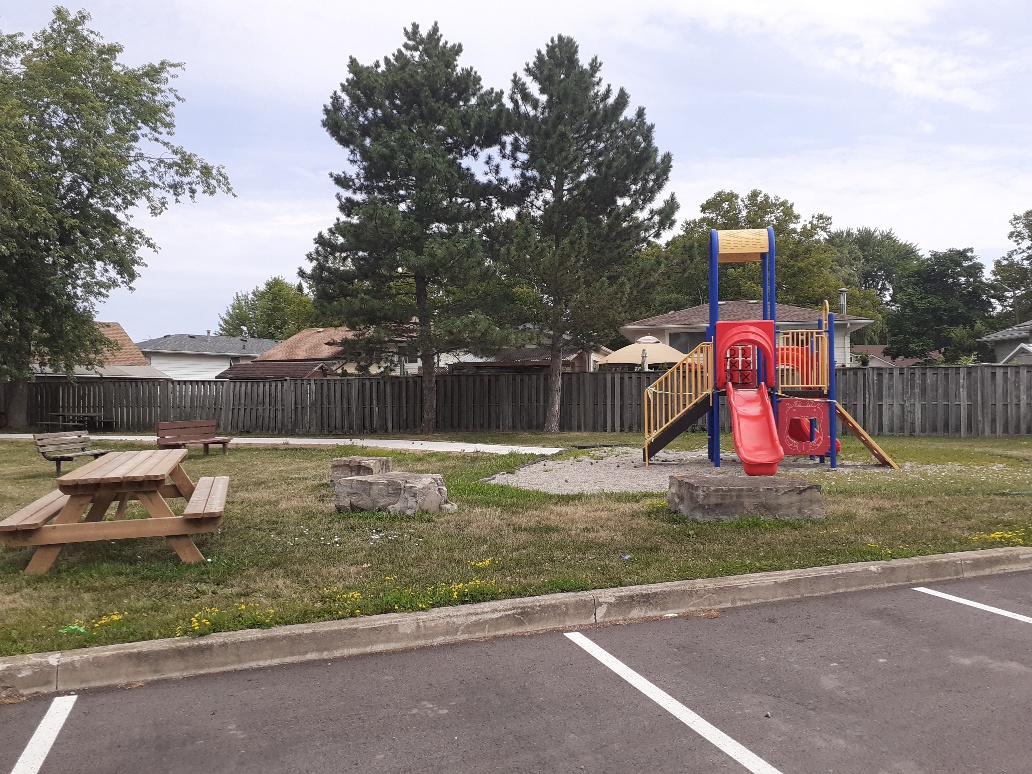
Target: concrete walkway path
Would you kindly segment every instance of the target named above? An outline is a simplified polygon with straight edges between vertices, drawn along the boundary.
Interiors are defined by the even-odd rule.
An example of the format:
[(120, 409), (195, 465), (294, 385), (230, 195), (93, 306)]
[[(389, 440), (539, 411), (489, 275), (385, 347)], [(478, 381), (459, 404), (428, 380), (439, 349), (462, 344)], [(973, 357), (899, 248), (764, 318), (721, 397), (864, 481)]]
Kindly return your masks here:
[[(478, 452), (494, 454), (520, 453), (524, 454), (551, 455), (561, 452), (564, 448), (554, 447), (524, 446), (459, 442), (386, 439), (323, 438), (307, 438), (287, 437), (271, 438), (249, 437), (235, 437), (230, 445), (281, 446), (358, 446), (416, 451), (435, 451), (465, 453)], [(105, 434), (91, 436), (98, 440), (105, 440), (156, 443), (156, 437), (147, 435), (113, 435)], [(32, 434), (6, 433), (0, 435), (0, 440), (32, 440)]]

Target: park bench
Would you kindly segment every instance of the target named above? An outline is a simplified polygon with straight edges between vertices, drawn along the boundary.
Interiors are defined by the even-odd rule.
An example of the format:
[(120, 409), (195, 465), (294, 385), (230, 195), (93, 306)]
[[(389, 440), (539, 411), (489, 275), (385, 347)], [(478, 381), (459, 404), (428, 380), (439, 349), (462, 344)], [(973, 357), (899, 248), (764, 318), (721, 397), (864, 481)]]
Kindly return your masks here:
[(108, 450), (90, 448), (92, 440), (84, 430), (71, 430), (37, 434), (33, 436), (39, 452), (45, 459), (55, 462), (56, 466), (55, 476), (61, 476), (61, 462), (66, 461), (72, 461), (79, 457), (92, 456), (94, 459), (108, 453)]
[(159, 422), (157, 426), (157, 448), (183, 448), (190, 444), (200, 444), (204, 446), (204, 455), (209, 454), (209, 445), (218, 444), (222, 445), (224, 455), (227, 451), (228, 443), (232, 441), (232, 437), (219, 437), (215, 436), (216, 426), (215, 420), (192, 420), (194, 421)]

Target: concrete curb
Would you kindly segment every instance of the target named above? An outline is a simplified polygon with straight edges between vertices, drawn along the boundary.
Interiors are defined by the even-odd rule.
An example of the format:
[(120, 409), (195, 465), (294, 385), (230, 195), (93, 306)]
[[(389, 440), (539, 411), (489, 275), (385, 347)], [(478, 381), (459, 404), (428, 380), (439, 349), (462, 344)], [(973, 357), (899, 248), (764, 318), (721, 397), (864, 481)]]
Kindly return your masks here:
[(1032, 569), (1032, 548), (1017, 547), (685, 581), (499, 601), (413, 613), (390, 614), (327, 622), (214, 634), (200, 638), (181, 638), (0, 658), (0, 699), (16, 697), (307, 661), (329, 659), (506, 636), (647, 620), (701, 609), (724, 608), (830, 594), (916, 584)]

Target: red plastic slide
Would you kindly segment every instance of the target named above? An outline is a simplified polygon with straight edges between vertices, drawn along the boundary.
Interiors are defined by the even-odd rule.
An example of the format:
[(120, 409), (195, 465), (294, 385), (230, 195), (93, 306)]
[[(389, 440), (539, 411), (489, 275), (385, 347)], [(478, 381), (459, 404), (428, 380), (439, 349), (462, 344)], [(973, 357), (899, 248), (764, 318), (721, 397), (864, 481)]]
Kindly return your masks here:
[(731, 413), (733, 439), (736, 452), (743, 463), (746, 474), (754, 476), (761, 475), (773, 475), (777, 472), (778, 464), (784, 457), (784, 451), (779, 440), (777, 428), (767, 390), (762, 381), (757, 389), (734, 388), (730, 381), (726, 385), (728, 405)]

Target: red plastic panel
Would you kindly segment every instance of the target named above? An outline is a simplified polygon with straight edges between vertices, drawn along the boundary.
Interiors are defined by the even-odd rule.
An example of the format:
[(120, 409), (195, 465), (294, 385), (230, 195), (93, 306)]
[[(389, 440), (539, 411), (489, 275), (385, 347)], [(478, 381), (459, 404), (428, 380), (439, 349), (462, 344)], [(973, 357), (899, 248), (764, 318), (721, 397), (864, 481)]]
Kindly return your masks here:
[(724, 366), (728, 350), (735, 345), (754, 345), (764, 356), (764, 380), (767, 385), (775, 385), (774, 320), (754, 320), (752, 321), (724, 322), (716, 322), (715, 348), (717, 367), (715, 377), (715, 385), (718, 390), (727, 385), (727, 374)]
[[(783, 449), (787, 455), (811, 456), (828, 454), (830, 447), (828, 434), (829, 420), (829, 410), (827, 401), (795, 398), (782, 398), (778, 403), (778, 433)], [(810, 438), (812, 424), (816, 425), (813, 432), (814, 438)], [(816, 419), (815, 423), (811, 423), (810, 419)]]

